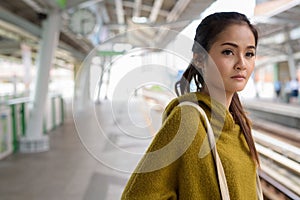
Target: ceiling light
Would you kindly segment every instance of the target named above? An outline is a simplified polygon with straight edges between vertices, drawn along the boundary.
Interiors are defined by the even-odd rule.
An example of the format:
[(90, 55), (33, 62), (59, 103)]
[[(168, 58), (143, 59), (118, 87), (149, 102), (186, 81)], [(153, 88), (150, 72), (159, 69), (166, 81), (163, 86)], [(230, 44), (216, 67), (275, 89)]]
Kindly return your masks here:
[(149, 20), (145, 17), (132, 17), (132, 21), (135, 23), (141, 24), (149, 22), (147, 21)]

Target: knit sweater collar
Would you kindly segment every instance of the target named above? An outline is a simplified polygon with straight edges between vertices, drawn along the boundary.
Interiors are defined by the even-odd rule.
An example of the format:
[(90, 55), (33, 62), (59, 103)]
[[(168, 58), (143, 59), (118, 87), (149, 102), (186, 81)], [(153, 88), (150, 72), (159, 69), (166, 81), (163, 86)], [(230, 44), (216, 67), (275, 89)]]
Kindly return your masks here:
[(188, 101), (196, 103), (205, 111), (213, 128), (215, 133), (218, 133), (224, 131), (232, 130), (232, 129), (235, 124), (235, 122), (231, 114), (226, 108), (224, 105), (217, 101), (213, 99), (209, 96), (205, 94), (197, 92), (192, 92), (194, 93), (189, 93), (181, 96), (173, 100), (166, 108), (164, 114), (163, 119), (165, 119), (178, 104), (185, 101)]

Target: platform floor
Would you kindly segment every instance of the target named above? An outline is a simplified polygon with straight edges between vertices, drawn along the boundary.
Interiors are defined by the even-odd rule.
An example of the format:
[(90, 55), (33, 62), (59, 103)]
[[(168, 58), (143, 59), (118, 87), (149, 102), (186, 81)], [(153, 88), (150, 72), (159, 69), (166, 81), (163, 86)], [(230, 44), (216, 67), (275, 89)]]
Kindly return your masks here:
[[(128, 116), (128, 107), (121, 103), (118, 105), (114, 104), (114, 115), (110, 115), (112, 106), (109, 102), (105, 102), (92, 108), (90, 112), (85, 111), (79, 114), (76, 118), (77, 122), (75, 126), (71, 112), (68, 113), (64, 124), (49, 133), (50, 139), (50, 150), (46, 152), (31, 154), (26, 154), (16, 153), (0, 161), (0, 200), (112, 200), (119, 199), (129, 177), (131, 172), (135, 167), (142, 154), (146, 149), (152, 139), (155, 129), (154, 124), (160, 125), (158, 120), (149, 126), (150, 114), (141, 103), (136, 102), (131, 105), (130, 116)], [(125, 135), (126, 132), (130, 133), (132, 128), (132, 123), (128, 123), (129, 119), (135, 121), (134, 127), (140, 127), (139, 131), (133, 130), (137, 135)], [(151, 110), (152, 115), (160, 116), (160, 112)], [(94, 119), (96, 113), (98, 121)]]
[(280, 113), (283, 115), (295, 117), (300, 118), (300, 103), (288, 103), (281, 101), (273, 99), (262, 99), (264, 98), (259, 99), (255, 98), (256, 99), (251, 99), (245, 100), (243, 101), (244, 105), (247, 109), (247, 107), (254, 109), (265, 111), (272, 113)]
[(75, 113), (75, 125), (72, 113), (68, 103), (66, 119), (64, 124), (49, 133), (50, 143), (50, 150), (46, 152), (31, 154), (26, 154), (16, 153), (0, 161), (0, 200), (115, 200), (119, 199), (129, 177), (144, 152), (148, 146), (161, 123), (161, 114), (162, 110), (157, 105), (150, 110), (151, 104), (142, 99), (135, 99), (129, 103), (119, 102), (112, 103), (108, 101), (86, 108)]

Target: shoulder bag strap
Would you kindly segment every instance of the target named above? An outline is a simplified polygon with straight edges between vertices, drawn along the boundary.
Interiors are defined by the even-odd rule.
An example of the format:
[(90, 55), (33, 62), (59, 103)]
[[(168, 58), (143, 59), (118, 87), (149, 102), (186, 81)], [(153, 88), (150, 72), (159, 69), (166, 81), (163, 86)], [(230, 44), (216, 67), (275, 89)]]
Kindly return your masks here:
[[(186, 102), (181, 102), (180, 105), (187, 105), (192, 106), (198, 110), (202, 116), (204, 116), (207, 127), (207, 134), (210, 146), (211, 146), (217, 171), (218, 181), (221, 193), (222, 200), (230, 200), (230, 197), (226, 178), (222, 163), (220, 159), (219, 155), (217, 151), (215, 139), (213, 131), (207, 116), (205, 112), (198, 104), (192, 102), (184, 101)], [(258, 200), (263, 200), (263, 197), (261, 185), (258, 173), (256, 173), (256, 186), (257, 196)]]
[(264, 199), (263, 196), (263, 191), (261, 185), (261, 184), (260, 180), (259, 175), (257, 170), (256, 177), (256, 182), (257, 190), (256, 188), (258, 200), (263, 200)]
[(216, 148), (214, 135), (213, 132), (212, 128), (205, 112), (198, 104), (186, 101), (179, 104), (182, 105), (187, 105), (192, 106), (198, 110), (202, 116), (204, 116), (206, 122), (207, 128), (207, 134), (210, 146), (212, 147), (212, 152), (214, 159), (217, 172), (217, 175), (220, 189), (222, 198), (222, 200), (230, 200), (230, 197), (227, 183), (224, 171), (223, 166), (220, 159), (219, 155)]

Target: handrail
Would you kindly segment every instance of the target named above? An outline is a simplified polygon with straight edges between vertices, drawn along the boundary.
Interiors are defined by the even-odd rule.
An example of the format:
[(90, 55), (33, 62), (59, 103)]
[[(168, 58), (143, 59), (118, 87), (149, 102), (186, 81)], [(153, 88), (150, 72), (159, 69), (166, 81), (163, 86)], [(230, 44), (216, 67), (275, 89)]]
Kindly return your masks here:
[(26, 103), (31, 102), (30, 98), (28, 97), (20, 97), (22, 98), (17, 98), (4, 101), (4, 104), (2, 105), (6, 105), (5, 104), (10, 106), (11, 105), (15, 104)]
[[(12, 140), (13, 148), (13, 152), (17, 152), (19, 148), (19, 136), (26, 136), (26, 124), (27, 126), (26, 116), (27, 112), (26, 111), (26, 104), (29, 104), (33, 102), (30, 97), (19, 97), (21, 98), (16, 98), (3, 101), (0, 102), (0, 106), (6, 106), (10, 107), (11, 112), (10, 114), (11, 120)], [(51, 122), (51, 129), (53, 129), (64, 122), (64, 101), (61, 94), (49, 94), (47, 99), (50, 99), (50, 103), (51, 109), (49, 110), (51, 117), (52, 115)], [(56, 98), (60, 98), (59, 102), (60, 106), (58, 109), (60, 109), (60, 119), (57, 124), (56, 114), (58, 114), (56, 111)], [(45, 125), (46, 122), (44, 120), (44, 133), (46, 133), (47, 129)], [(20, 128), (18, 128), (18, 123), (20, 123)]]

